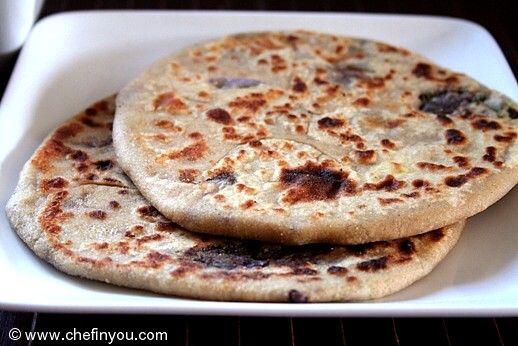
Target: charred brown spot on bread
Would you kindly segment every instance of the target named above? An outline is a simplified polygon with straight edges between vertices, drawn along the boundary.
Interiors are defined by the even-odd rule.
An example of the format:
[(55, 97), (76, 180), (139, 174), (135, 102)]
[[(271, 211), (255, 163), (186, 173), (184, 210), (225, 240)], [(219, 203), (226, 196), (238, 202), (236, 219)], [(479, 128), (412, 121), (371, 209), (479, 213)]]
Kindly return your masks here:
[(297, 125), (295, 128), (295, 130), (296, 132), (302, 134), (303, 132), (304, 134), (306, 130), (304, 126), (302, 125)]
[(100, 260), (82, 256), (79, 256), (75, 258), (76, 261), (80, 263), (84, 263), (96, 268), (101, 268), (108, 265), (113, 261), (110, 257), (106, 257)]
[(79, 150), (77, 150), (70, 154), (70, 158), (75, 161), (83, 162), (87, 160), (89, 158), (88, 154), (83, 151)]
[(109, 207), (112, 209), (117, 210), (115, 209), (120, 209), (120, 203), (114, 200), (113, 200), (109, 202)]
[(114, 163), (110, 160), (100, 160), (93, 163), (97, 169), (101, 171), (105, 171), (113, 168), (114, 167)]
[(207, 181), (222, 184), (227, 184), (231, 185), (235, 183), (236, 183), (237, 180), (234, 172), (233, 172), (223, 171), (225, 172), (221, 172), (216, 175), (212, 177), (207, 179)]
[(373, 164), (376, 162), (377, 156), (375, 151), (373, 150), (354, 150), (354, 153), (358, 162), (364, 164), (368, 165)]
[(298, 246), (265, 245), (262, 243), (254, 241), (228, 241), (226, 242), (207, 244), (200, 244), (193, 247), (186, 251), (182, 256), (182, 261), (201, 263), (205, 264), (206, 266), (226, 269), (245, 268), (252, 268), (265, 267), (272, 264), (279, 266), (286, 266), (292, 268), (300, 268), (312, 263), (318, 263), (323, 257), (333, 251), (333, 247), (325, 245), (317, 245), (317, 244)]
[(203, 138), (203, 134), (200, 133), (200, 132), (194, 131), (196, 132), (192, 132), (188, 134), (188, 137), (195, 140), (201, 140)]
[(126, 241), (120, 241), (116, 243), (114, 247), (115, 250), (122, 254), (126, 254), (129, 252), (130, 248), (130, 246), (128, 242)]
[(154, 263), (155, 263), (158, 265), (170, 260), (171, 258), (169, 255), (163, 254), (159, 252), (155, 251), (151, 251), (146, 255), (147, 259)]
[(467, 141), (466, 137), (463, 133), (462, 131), (455, 129), (449, 129), (445, 131), (445, 137), (448, 145), (461, 145), (466, 143)]
[(376, 42), (376, 46), (379, 52), (386, 53), (390, 53), (399, 54), (405, 56), (406, 56), (410, 55), (409, 51), (405, 50), (406, 49), (396, 47), (388, 44), (378, 42), (377, 44)]
[(194, 263), (181, 263), (181, 265), (177, 268), (170, 272), (170, 276), (174, 278), (180, 278), (184, 277), (188, 274), (194, 272), (199, 269), (199, 265), (198, 265)]
[(406, 255), (411, 255), (415, 253), (416, 252), (415, 245), (412, 240), (408, 239), (407, 239), (400, 241), (398, 244), (398, 249), (401, 254)]
[(125, 237), (131, 238), (135, 238), (135, 236), (143, 233), (144, 229), (145, 228), (141, 225), (134, 225), (136, 226), (132, 226), (130, 230), (125, 233)]
[(514, 141), (516, 139), (517, 135), (517, 133), (515, 132), (507, 132), (502, 135), (496, 135), (493, 137), (495, 141), (500, 142), (506, 143), (510, 143)]
[(84, 162), (80, 162), (79, 164), (74, 165), (75, 169), (79, 172), (83, 172), (87, 170), (88, 170), (89, 166), (88, 164)]
[(191, 183), (196, 180), (197, 176), (198, 176), (199, 172), (197, 169), (187, 168), (185, 169), (180, 169), (179, 172), (178, 177), (181, 182), (187, 183)]
[(73, 214), (69, 212), (63, 212), (62, 205), (65, 199), (68, 195), (68, 191), (59, 191), (51, 196), (50, 201), (45, 207), (38, 219), (40, 224), (45, 231), (51, 234), (56, 235), (61, 231), (61, 227), (60, 223), (70, 218)]
[(292, 303), (304, 303), (308, 302), (308, 296), (303, 293), (297, 290), (293, 289), (288, 292), (288, 301)]
[(163, 236), (160, 234), (156, 233), (156, 234), (147, 235), (136, 239), (136, 242), (138, 246), (141, 246), (143, 244), (154, 241), (159, 241), (163, 239)]
[(242, 116), (238, 118), (237, 117), (237, 121), (241, 123), (244, 123), (250, 121), (252, 118), (249, 116)]
[(275, 73), (286, 69), (287, 68), (287, 64), (285, 60), (280, 56), (277, 54), (272, 54), (271, 57), (271, 71)]
[(101, 242), (103, 243), (96, 243), (92, 244), (92, 247), (96, 250), (98, 251), (107, 249), (109, 246), (110, 245), (106, 242)]
[(457, 110), (473, 101), (475, 97), (474, 93), (468, 91), (458, 90), (441, 90), (433, 93), (424, 93), (419, 96), (421, 102), (419, 109), (423, 111), (440, 115), (446, 115), (454, 113)]
[(361, 271), (370, 272), (375, 272), (387, 268), (388, 258), (387, 256), (383, 256), (378, 258), (367, 261), (361, 262), (356, 265), (356, 268)]
[(181, 127), (177, 126), (172, 122), (168, 120), (162, 119), (160, 120), (158, 120), (154, 123), (156, 127), (169, 131), (172, 131), (179, 132), (182, 130)]
[(257, 258), (256, 254), (258, 250), (258, 244), (254, 242), (245, 242), (241, 243), (235, 242), (225, 242), (206, 245), (203, 244), (197, 245), (185, 251), (181, 257), (185, 261), (201, 263), (209, 267), (222, 268), (222, 269), (249, 268), (261, 268), (269, 265), (269, 260), (265, 258)]
[(103, 220), (107, 218), (107, 213), (101, 210), (96, 210), (94, 211), (88, 212), (87, 215), (91, 218), (99, 220)]
[(423, 186), (424, 185), (424, 181), (421, 179), (417, 179), (413, 181), (412, 180), (412, 184), (415, 188), (419, 188)]
[(85, 125), (92, 128), (97, 128), (102, 126), (102, 124), (98, 122), (97, 122), (90, 117), (86, 116), (80, 118), (80, 122)]
[(233, 120), (230, 114), (225, 110), (221, 108), (217, 108), (209, 110), (208, 110), (206, 114), (209, 119), (215, 122), (225, 125), (229, 125), (233, 123)]
[(480, 130), (484, 132), (488, 131), (501, 129), (501, 125), (496, 121), (492, 120), (480, 119), (474, 120), (471, 124), (474, 129)]
[(461, 168), (469, 168), (470, 165), (469, 160), (467, 157), (461, 156), (456, 156), (451, 159)]
[(155, 98), (153, 102), (154, 110), (164, 110), (170, 113), (175, 114), (186, 114), (188, 111), (188, 106), (178, 97), (177, 97), (175, 93), (171, 92), (167, 92), (162, 94), (161, 94)]
[(421, 62), (416, 65), (412, 71), (412, 72), (415, 76), (419, 78), (423, 77), (426, 79), (432, 79), (432, 67), (430, 64)]
[(416, 165), (419, 168), (424, 170), (435, 171), (447, 170), (451, 169), (451, 167), (443, 165), (444, 164), (438, 164), (427, 162), (417, 162)]
[(400, 181), (396, 179), (393, 175), (387, 175), (382, 181), (375, 183), (365, 183), (362, 187), (366, 190), (372, 190), (377, 191), (384, 190), (388, 192), (396, 191), (397, 190), (402, 188), (407, 185), (404, 181)]
[(148, 205), (137, 208), (137, 212), (139, 216), (140, 217), (147, 220), (154, 221), (158, 217), (160, 217), (160, 213), (155, 207)]
[(283, 168), (281, 172), (280, 181), (282, 187), (288, 190), (282, 201), (291, 204), (299, 202), (306, 202), (318, 200), (336, 199), (339, 193), (344, 193), (351, 194), (356, 192), (356, 183), (352, 180), (348, 179), (348, 173), (343, 172), (330, 169), (321, 164), (316, 164), (309, 161), (303, 166), (289, 169)]
[(256, 148), (258, 148), (262, 146), (262, 142), (259, 140), (254, 140), (256, 141), (251, 141), (248, 143), (251, 147)]
[(262, 93), (252, 93), (250, 94), (236, 97), (233, 101), (229, 102), (229, 106), (236, 109), (240, 109), (247, 110), (252, 112), (256, 112), (265, 105), (267, 104), (267, 101)]
[(57, 129), (52, 137), (53, 140), (63, 141), (72, 137), (74, 137), (78, 134), (84, 129), (80, 124), (74, 123), (68, 123), (70, 124), (63, 125), (61, 126)]
[(319, 272), (315, 270), (310, 268), (304, 267), (297, 267), (293, 268), (290, 274), (295, 275), (309, 275), (307, 276), (317, 275), (318, 273)]
[(406, 193), (401, 194), (402, 197), (411, 198), (416, 198), (420, 197), (420, 193), (416, 191), (412, 191), (414, 192)]
[(494, 162), (496, 159), (496, 153), (497, 151), (495, 147), (494, 146), (490, 146), (485, 148), (486, 153), (482, 157), (484, 161), (490, 162)]
[(106, 100), (102, 100), (97, 102), (96, 102), (93, 107), (98, 110), (100, 111), (104, 111), (105, 112), (109, 110), (109, 105), (107, 101)]
[(99, 179), (99, 176), (95, 174), (91, 173), (90, 175), (89, 173), (86, 177), (87, 180), (91, 181), (95, 181)]
[(470, 180), (480, 176), (488, 173), (488, 170), (486, 168), (478, 167), (473, 167), (468, 173), (464, 174), (460, 174), (456, 176), (452, 176), (446, 177), (444, 181), (447, 186), (454, 187), (459, 187), (463, 185), (469, 181)]
[(155, 224), (155, 229), (158, 231), (162, 232), (166, 232), (170, 233), (176, 231), (180, 229), (180, 226), (177, 224), (173, 222), (166, 222), (160, 221)]
[(343, 126), (344, 122), (344, 120), (329, 117), (326, 117), (319, 119), (317, 122), (320, 129), (326, 129), (338, 127)]
[[(177, 159), (189, 161), (196, 161), (202, 159), (205, 153), (209, 149), (207, 144), (205, 140), (199, 140), (192, 144), (187, 146), (180, 150), (176, 150), (166, 154), (167, 158), (171, 160), (177, 160)], [(159, 156), (158, 159), (160, 161), (162, 160), (162, 156)]]
[(244, 192), (247, 194), (251, 194), (249, 195), (255, 194), (256, 191), (257, 190), (251, 187), (246, 186), (245, 184), (240, 183), (236, 185), (236, 190), (239, 192)]
[(318, 85), (326, 85), (330, 83), (326, 80), (319, 77), (315, 77), (313, 80), (314, 83)]
[(88, 116), (96, 116), (98, 112), (96, 108), (92, 107), (90, 107), (86, 109), (84, 113)]
[(360, 107), (365, 107), (369, 105), (370, 103), (370, 99), (366, 97), (361, 97), (353, 101), (353, 105)]
[(394, 143), (388, 139), (382, 139), (380, 142), (382, 146), (388, 149), (394, 149), (395, 147), (395, 143)]
[(292, 89), (294, 91), (300, 93), (307, 91), (307, 86), (301, 78), (297, 77), (295, 77), (293, 82)]
[(428, 181), (421, 179), (416, 179), (412, 181), (412, 185), (416, 188), (418, 188), (430, 186), (430, 183)]
[(385, 81), (383, 78), (377, 77), (371, 77), (361, 81), (359, 82), (363, 84), (369, 89), (372, 89), (381, 88), (385, 86)]
[(327, 268), (327, 272), (332, 275), (341, 276), (343, 276), (347, 274), (349, 270), (347, 268), (340, 266), (331, 266)]
[(69, 124), (63, 125), (56, 130), (51, 139), (44, 143), (44, 144), (36, 153), (31, 162), (38, 170), (45, 171), (51, 167), (53, 160), (73, 153), (74, 150), (65, 145), (63, 141), (78, 135), (85, 128), (77, 123), (71, 123)]
[(438, 229), (434, 230), (427, 233), (426, 234), (432, 241), (437, 242), (444, 238), (445, 235), (443, 227)]
[(222, 202), (226, 200), (225, 196), (221, 194), (217, 194), (213, 196), (214, 199), (220, 202)]
[(249, 209), (254, 206), (257, 202), (256, 202), (253, 200), (248, 200), (239, 205), (242, 210), (246, 210)]
[(445, 184), (451, 187), (459, 187), (463, 185), (468, 181), (465, 175), (460, 175), (458, 176), (452, 176), (445, 178)]
[(335, 53), (338, 54), (342, 53), (345, 48), (344, 45), (339, 44), (339, 46), (338, 44), (335, 48)]
[(63, 189), (68, 187), (69, 183), (67, 180), (61, 177), (57, 177), (55, 178), (49, 179), (45, 179), (41, 182), (40, 187), (43, 192), (47, 192), (53, 189)]
[(121, 189), (123, 190), (119, 190), (117, 193), (121, 195), (125, 195), (129, 194), (129, 191), (126, 189)]
[(402, 199), (398, 198), (385, 198), (379, 197), (377, 198), (380, 205), (384, 206), (396, 203), (400, 203), (404, 202)]
[(443, 126), (447, 126), (453, 124), (453, 121), (447, 116), (442, 114), (438, 114), (437, 116), (437, 120), (439, 120), (439, 121)]
[(103, 178), (103, 185), (110, 186), (115, 186), (122, 187), (123, 185), (123, 183), (119, 180), (112, 178), (108, 177), (104, 177), (106, 178)]

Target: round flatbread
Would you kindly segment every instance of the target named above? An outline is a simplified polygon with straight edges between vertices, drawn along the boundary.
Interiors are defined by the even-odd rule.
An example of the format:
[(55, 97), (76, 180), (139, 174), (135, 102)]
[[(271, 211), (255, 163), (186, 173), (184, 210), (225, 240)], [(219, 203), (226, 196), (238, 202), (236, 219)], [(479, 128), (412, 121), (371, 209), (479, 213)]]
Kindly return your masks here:
[(55, 130), (44, 142), (24, 167), (16, 191), (8, 203), (7, 214), (16, 231), (29, 247), (40, 257), (66, 273), (119, 285), (186, 297), (221, 300), (288, 301), (292, 302), (358, 300), (381, 297), (401, 289), (430, 272), (455, 244), (461, 233), (464, 222), (406, 239), (351, 246), (309, 245), (293, 247), (213, 237), (191, 233), (166, 219), (146, 201), (117, 165), (111, 141), (111, 125), (113, 120), (114, 98), (97, 103)]
[(518, 182), (517, 107), (510, 99), (481, 85), (467, 76), (436, 66), (417, 54), (378, 42), (306, 32), (237, 35), (189, 48), (159, 62), (128, 85), (118, 96), (114, 130), (114, 143), (119, 162), (145, 197), (168, 218), (190, 229), (210, 233), (291, 244), (319, 242), (345, 244), (394, 239), (417, 234), (453, 223), (482, 211), (509, 191)]

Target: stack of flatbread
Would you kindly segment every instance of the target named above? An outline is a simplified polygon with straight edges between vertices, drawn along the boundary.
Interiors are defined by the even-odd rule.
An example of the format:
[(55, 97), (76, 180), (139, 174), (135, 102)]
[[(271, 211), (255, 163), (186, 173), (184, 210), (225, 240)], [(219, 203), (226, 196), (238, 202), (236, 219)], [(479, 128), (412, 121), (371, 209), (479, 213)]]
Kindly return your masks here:
[(466, 76), (438, 66), (413, 52), (378, 42), (303, 31), (241, 34), (193, 46), (154, 64), (117, 94), (94, 104), (51, 132), (24, 167), (17, 187), (6, 209), (16, 232), (36, 254), (67, 274), (178, 296), (202, 299), (299, 302), (364, 300), (381, 297), (404, 288), (430, 272), (457, 243), (466, 219), (491, 205), (518, 183), (517, 106), (514, 101)]

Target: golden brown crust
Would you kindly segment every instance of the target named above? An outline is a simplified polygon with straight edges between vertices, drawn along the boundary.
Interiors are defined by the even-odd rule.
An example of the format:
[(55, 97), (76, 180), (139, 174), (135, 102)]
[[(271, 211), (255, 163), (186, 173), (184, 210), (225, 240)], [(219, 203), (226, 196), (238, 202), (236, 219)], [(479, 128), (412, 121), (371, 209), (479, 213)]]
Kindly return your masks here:
[[(406, 287), (432, 270), (455, 244), (464, 226), (463, 222), (414, 237), (356, 246), (310, 245), (293, 247), (193, 234), (168, 220), (146, 201), (118, 167), (110, 140), (110, 127), (100, 125), (110, 123), (112, 119), (113, 102), (112, 98), (107, 100), (106, 109), (96, 113), (95, 127), (88, 126), (60, 138), (59, 151), (49, 151), (64, 129), (76, 128), (84, 112), (60, 127), (48, 137), (23, 168), (17, 188), (7, 205), (7, 214), (14, 228), (27, 245), (40, 257), (65, 273), (123, 286), (139, 288), (156, 292), (200, 299), (297, 302), (364, 300), (384, 296)], [(96, 179), (84, 179), (94, 173)], [(232, 180), (221, 175), (220, 180)]]
[(518, 182), (518, 152), (515, 102), (467, 77), (435, 65), (417, 54), (376, 42), (308, 32), (239, 34), (189, 48), (159, 62), (123, 89), (117, 99), (117, 113), (114, 125), (114, 144), (120, 164), (146, 197), (167, 217), (184, 226), (201, 232), (294, 244), (321, 242), (348, 244), (390, 239), (417, 234), (461, 220), (483, 210), (500, 198)]

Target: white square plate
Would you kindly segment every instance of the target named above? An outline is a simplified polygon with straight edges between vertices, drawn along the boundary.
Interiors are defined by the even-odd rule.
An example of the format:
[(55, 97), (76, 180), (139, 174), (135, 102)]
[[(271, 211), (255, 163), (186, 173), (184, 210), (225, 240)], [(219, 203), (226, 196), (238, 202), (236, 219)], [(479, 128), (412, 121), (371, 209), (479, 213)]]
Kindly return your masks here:
[(193, 43), (231, 33), (255, 30), (296, 29), (302, 28), (381, 40), (417, 51), (445, 66), (471, 75), (485, 84), (518, 99), (518, 89), (508, 64), (493, 38), (480, 26), (463, 20), (435, 17), (390, 15), (232, 12), (85, 12), (61, 14), (44, 19), (34, 28), (22, 51), (0, 107), (0, 202), (2, 210), (0, 220), (0, 309), (82, 312), (217, 314), (317, 316), (351, 316), (518, 315), (518, 218), (513, 207), (518, 206), (518, 192), (517, 188), (488, 210), (471, 219), (458, 245), (438, 267), (427, 277), (401, 292), (381, 300), (362, 303), (295, 304), (209, 302), (166, 297), (75, 278), (62, 274), (38, 259), (24, 246), (10, 226), (3, 211), (6, 202), (13, 190), (21, 167), (49, 131), (65, 119), (94, 101), (115, 92), (149, 64), (161, 56)]

